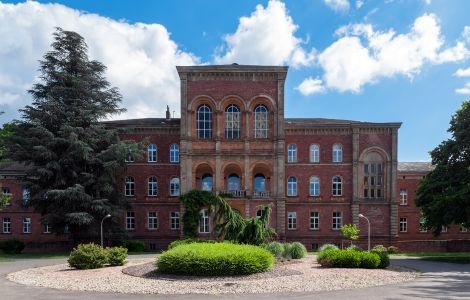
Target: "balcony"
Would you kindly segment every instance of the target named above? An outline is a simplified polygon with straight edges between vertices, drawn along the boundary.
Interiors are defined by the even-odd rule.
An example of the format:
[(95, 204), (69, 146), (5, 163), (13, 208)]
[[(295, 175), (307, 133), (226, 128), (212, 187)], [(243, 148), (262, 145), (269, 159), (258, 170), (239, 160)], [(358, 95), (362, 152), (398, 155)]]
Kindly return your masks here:
[(257, 199), (265, 199), (270, 197), (270, 195), (269, 191), (254, 191), (252, 197), (252, 198)]
[(228, 198), (246, 198), (246, 190), (224, 190), (220, 192), (222, 194)]

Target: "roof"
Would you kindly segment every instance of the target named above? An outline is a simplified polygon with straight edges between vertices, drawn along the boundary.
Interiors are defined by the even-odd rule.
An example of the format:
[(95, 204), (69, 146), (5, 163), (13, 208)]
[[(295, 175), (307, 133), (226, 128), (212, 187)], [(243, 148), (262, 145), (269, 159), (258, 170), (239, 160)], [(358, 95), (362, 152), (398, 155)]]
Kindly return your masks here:
[(281, 72), (286, 73), (288, 70), (288, 66), (277, 66), (255, 65), (241, 65), (234, 63), (233, 64), (221, 65), (211, 65), (189, 66), (176, 66), (178, 72), (226, 72), (224, 71), (231, 72)]
[(6, 162), (0, 162), (0, 174), (5, 175), (21, 175), (25, 173), (28, 168), (25, 164), (13, 161), (8, 161)]
[(320, 118), (285, 118), (285, 124), (292, 126), (360, 126), (377, 126), (396, 127), (400, 127), (402, 123), (400, 122), (375, 123), (371, 122), (365, 122), (349, 120), (334, 119)]
[(434, 167), (431, 162), (398, 162), (398, 171), (401, 172), (409, 172), (426, 173), (431, 171), (435, 168)]
[(133, 127), (137, 126), (142, 127), (180, 127), (180, 118), (173, 118), (169, 119), (163, 118), (141, 118), (139, 119), (127, 119), (121, 120), (105, 121), (101, 122), (106, 125), (114, 126), (119, 127)]

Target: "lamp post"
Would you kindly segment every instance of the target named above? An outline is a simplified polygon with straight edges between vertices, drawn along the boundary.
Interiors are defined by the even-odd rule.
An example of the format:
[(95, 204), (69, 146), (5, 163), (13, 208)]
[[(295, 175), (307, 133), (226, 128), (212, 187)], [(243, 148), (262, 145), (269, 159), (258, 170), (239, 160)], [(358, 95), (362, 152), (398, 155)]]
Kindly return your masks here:
[(369, 219), (362, 214), (357, 215), (361, 218), (367, 219), (366, 220), (368, 224), (368, 250), (370, 253), (370, 223)]
[(101, 222), (101, 246), (103, 249), (103, 221), (106, 219), (112, 217), (110, 216), (112, 215), (108, 214), (104, 217), (103, 218)]

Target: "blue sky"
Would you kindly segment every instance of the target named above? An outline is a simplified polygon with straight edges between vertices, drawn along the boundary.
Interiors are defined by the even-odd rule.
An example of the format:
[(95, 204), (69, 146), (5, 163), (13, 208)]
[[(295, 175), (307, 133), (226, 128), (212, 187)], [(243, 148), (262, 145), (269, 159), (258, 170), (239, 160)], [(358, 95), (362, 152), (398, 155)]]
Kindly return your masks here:
[(310, 117), (333, 118), (378, 122), (398, 121), (404, 123), (399, 132), (399, 161), (429, 161), (428, 152), (449, 136), (447, 130), (451, 116), (463, 101), (470, 99), (470, 0), (413, 0), (358, 1), (354, 0), (232, 1), (110, 1), (74, 0), (76, 1), (0, 2), (0, 109), (6, 113), (0, 117), (0, 123), (7, 122), (20, 116), (17, 110), (32, 101), (25, 91), (37, 80), (37, 62), (49, 47), (53, 30), (57, 26), (76, 31), (85, 37), (90, 49), (90, 56), (108, 65), (107, 78), (122, 91), (127, 113), (115, 118), (148, 117), (162, 117), (168, 103), (178, 116), (179, 84), (174, 65), (227, 63), (289, 65), (290, 69), (286, 84), (286, 117)]

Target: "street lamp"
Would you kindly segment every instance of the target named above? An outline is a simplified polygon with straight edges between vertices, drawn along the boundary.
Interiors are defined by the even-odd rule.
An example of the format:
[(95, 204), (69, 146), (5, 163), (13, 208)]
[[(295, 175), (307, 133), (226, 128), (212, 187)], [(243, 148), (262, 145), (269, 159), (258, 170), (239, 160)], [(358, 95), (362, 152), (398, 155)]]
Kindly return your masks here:
[(369, 219), (362, 214), (357, 215), (361, 218), (367, 219), (366, 220), (368, 223), (368, 250), (370, 253), (370, 223)]
[(103, 249), (103, 221), (106, 219), (112, 217), (110, 216), (112, 215), (108, 214), (104, 217), (103, 218), (101, 222), (101, 246)]

